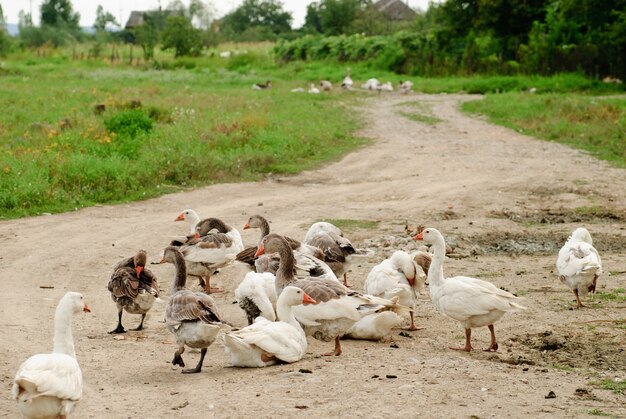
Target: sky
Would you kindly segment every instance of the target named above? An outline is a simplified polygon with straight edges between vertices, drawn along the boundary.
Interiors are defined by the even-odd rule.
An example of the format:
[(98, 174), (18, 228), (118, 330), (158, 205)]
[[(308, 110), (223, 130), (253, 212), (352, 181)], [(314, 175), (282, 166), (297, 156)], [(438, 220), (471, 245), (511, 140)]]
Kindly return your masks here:
[[(159, 4), (165, 8), (170, 0), (71, 0), (74, 10), (80, 12), (80, 26), (92, 26), (95, 20), (97, 6), (102, 5), (105, 11), (111, 12), (123, 26), (126, 22), (132, 10), (149, 10), (158, 8)], [(42, 0), (0, 0), (7, 23), (18, 24), (18, 15), (20, 10), (27, 12), (32, 11), (34, 24), (39, 25), (39, 10)], [(295, 29), (303, 25), (307, 7), (314, 0), (281, 0), (284, 10), (292, 12), (293, 20), (292, 25)], [(216, 17), (220, 17), (235, 9), (244, 0), (208, 0), (204, 3), (212, 4), (216, 12)], [(404, 0), (413, 8), (427, 9), (429, 0)], [(182, 0), (184, 4), (189, 5), (189, 0)]]

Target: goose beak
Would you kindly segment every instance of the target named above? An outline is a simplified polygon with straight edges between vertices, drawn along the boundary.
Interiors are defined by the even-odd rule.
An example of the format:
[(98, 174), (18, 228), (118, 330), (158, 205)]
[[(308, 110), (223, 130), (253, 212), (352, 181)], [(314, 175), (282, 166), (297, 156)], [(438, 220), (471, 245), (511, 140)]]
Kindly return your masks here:
[(158, 264), (162, 264), (166, 263), (165, 259), (163, 258), (161, 258), (159, 262), (158, 263)]
[(259, 246), (254, 256), (255, 258), (261, 255), (265, 254), (265, 250), (263, 246), (264, 245), (259, 245)]
[(243, 228), (245, 231), (245, 229), (249, 229), (250, 227), (249, 223), (246, 223)]
[(413, 287), (415, 283), (415, 279), (414, 277), (412, 278), (407, 278), (407, 280), (409, 283), (411, 287)]
[(412, 239), (415, 240), (423, 240), (423, 235), (421, 231), (420, 233), (413, 237)]
[(91, 312), (91, 311), (87, 304), (84, 304), (84, 306), (83, 311), (86, 312)]
[(184, 221), (185, 218), (183, 213), (182, 213), (173, 221), (177, 222), (175, 221)]
[(303, 300), (303, 304), (317, 304), (317, 301), (315, 300), (311, 297), (308, 294), (304, 293)]
[(199, 239), (201, 237), (199, 233), (195, 233), (194, 236), (195, 239)]
[(142, 271), (143, 271), (144, 267), (140, 266), (137, 266), (136, 268), (136, 272), (137, 278), (139, 278)]

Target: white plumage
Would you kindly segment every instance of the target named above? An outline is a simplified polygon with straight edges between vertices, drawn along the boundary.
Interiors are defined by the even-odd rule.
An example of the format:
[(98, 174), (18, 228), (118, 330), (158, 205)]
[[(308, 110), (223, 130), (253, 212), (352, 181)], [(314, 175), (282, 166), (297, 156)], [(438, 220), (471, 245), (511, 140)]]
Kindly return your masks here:
[(246, 312), (249, 325), (259, 316), (263, 317), (270, 321), (276, 321), (275, 309), (277, 298), (275, 288), (275, 275), (269, 272), (258, 273), (254, 272), (248, 272), (235, 291), (235, 296), (241, 308)]
[(427, 228), (413, 238), (432, 244), (434, 255), (428, 273), (430, 296), (433, 303), (440, 312), (460, 322), (466, 330), (466, 343), (464, 347), (452, 349), (471, 351), (471, 329), (477, 327), (488, 326), (491, 334), (491, 344), (487, 350), (497, 350), (498, 346), (495, 336), (494, 323), (499, 320), (506, 312), (526, 309), (517, 303), (520, 299), (512, 294), (498, 288), (489, 282), (474, 278), (461, 276), (453, 277), (444, 279), (443, 268), (443, 260), (445, 256), (445, 241), (440, 232), (433, 228)]
[(29, 358), (21, 365), (16, 374), (12, 391), (13, 398), (18, 401), (18, 407), (22, 415), (27, 418), (50, 418), (67, 417), (74, 409), (76, 403), (81, 399), (83, 386), (82, 373), (76, 358), (71, 330), (71, 323), (72, 315), (81, 311), (89, 311), (81, 294), (74, 292), (68, 292), (59, 302), (55, 314), (54, 348), (51, 354), (38, 354)]
[(277, 303), (279, 322), (273, 322), (263, 317), (258, 317), (253, 324), (238, 331), (225, 333), (224, 338), (225, 349), (231, 356), (231, 363), (238, 367), (263, 367), (274, 364), (279, 361), (290, 363), (298, 361), (306, 354), (307, 344), (305, 333), (294, 317), (291, 307), (306, 303), (316, 303), (302, 289), (289, 286), (282, 291)]
[(575, 294), (578, 308), (583, 307), (581, 300), (579, 295), (585, 296), (590, 291), (595, 292), (597, 279), (602, 272), (602, 266), (601, 259), (598, 252), (593, 246), (592, 239), (589, 232), (584, 228), (577, 228), (568, 239), (564, 246), (560, 249), (556, 264), (560, 277), (561, 282), (565, 283)]
[[(374, 267), (369, 273), (364, 286), (364, 292), (371, 295), (387, 299), (391, 299), (397, 296), (397, 302), (414, 310), (417, 302), (419, 292), (423, 288), (426, 276), (421, 267), (417, 265), (409, 254), (403, 251), (396, 251), (390, 257)], [(411, 322), (409, 330), (416, 330), (413, 312), (410, 312), (411, 316)]]

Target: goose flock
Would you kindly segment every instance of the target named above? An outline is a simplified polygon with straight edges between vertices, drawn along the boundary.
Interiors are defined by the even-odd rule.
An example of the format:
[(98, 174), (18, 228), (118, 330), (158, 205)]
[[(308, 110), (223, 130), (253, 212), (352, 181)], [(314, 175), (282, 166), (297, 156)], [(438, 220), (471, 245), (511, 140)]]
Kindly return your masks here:
[[(328, 80), (320, 80), (319, 84), (309, 83), (308, 88), (298, 87), (291, 89), (291, 92), (298, 93), (320, 94), (322, 92), (329, 92), (333, 90), (333, 83)], [(392, 81), (382, 82), (375, 78), (371, 78), (361, 85), (361, 90), (383, 92), (392, 92), (395, 90)], [(354, 90), (354, 82), (350, 75), (350, 69), (348, 68), (345, 76), (340, 85), (342, 90), (350, 91)], [(398, 81), (397, 90), (403, 94), (407, 94), (413, 91), (413, 84), (410, 80)], [(258, 82), (252, 86), (253, 90), (265, 90), (271, 88), (273, 84), (269, 81), (264, 84)]]
[[(221, 341), (234, 367), (264, 367), (276, 364), (297, 362), (306, 355), (308, 337), (335, 344), (328, 356), (342, 355), (341, 338), (381, 340), (408, 319), (408, 330), (418, 330), (414, 314), (417, 308), (420, 294), (427, 282), (431, 302), (439, 312), (459, 322), (465, 331), (465, 345), (449, 349), (472, 352), (471, 333), (473, 328), (488, 327), (491, 339), (487, 351), (498, 351), (494, 326), (506, 313), (525, 310), (520, 298), (486, 281), (466, 276), (445, 277), (443, 270), (446, 248), (444, 236), (435, 228), (420, 228), (413, 239), (431, 246), (412, 253), (398, 250), (374, 267), (367, 276), (362, 292), (347, 286), (347, 271), (352, 259), (362, 254), (336, 225), (326, 222), (318, 222), (311, 225), (301, 242), (271, 231), (269, 221), (261, 215), (252, 215), (242, 229), (260, 229), (260, 237), (254, 246), (245, 247), (237, 229), (216, 218), (201, 219), (193, 209), (186, 209), (174, 220), (189, 222), (189, 234), (182, 240), (173, 240), (163, 251), (159, 262), (174, 265), (175, 274), (165, 307), (165, 326), (175, 339), (177, 346), (171, 363), (181, 367), (183, 374), (200, 373), (209, 345)], [(76, 358), (71, 328), (73, 314), (90, 311), (81, 294), (69, 291), (58, 303), (54, 320), (54, 347), (52, 353), (31, 356), (21, 365), (14, 378), (13, 395), (23, 416), (29, 418), (67, 418), (82, 396), (82, 374)], [(140, 249), (136, 254), (115, 263), (107, 288), (117, 308), (118, 324), (110, 333), (126, 333), (122, 321), (122, 312), (142, 316), (135, 330), (142, 330), (145, 317), (161, 295), (156, 275), (146, 268), (147, 252)], [(580, 297), (595, 291), (602, 268), (600, 257), (587, 230), (580, 227), (574, 231), (558, 254), (557, 265), (560, 280), (574, 292), (578, 308), (583, 307)], [(247, 319), (247, 325), (238, 328), (225, 319), (210, 294), (223, 291), (210, 286), (211, 275), (233, 263), (239, 263), (250, 268), (235, 290), (235, 296)], [(186, 348), (200, 349), (200, 357), (195, 367), (187, 368), (183, 356)], [(187, 285), (188, 276), (199, 278), (201, 290), (192, 290)]]

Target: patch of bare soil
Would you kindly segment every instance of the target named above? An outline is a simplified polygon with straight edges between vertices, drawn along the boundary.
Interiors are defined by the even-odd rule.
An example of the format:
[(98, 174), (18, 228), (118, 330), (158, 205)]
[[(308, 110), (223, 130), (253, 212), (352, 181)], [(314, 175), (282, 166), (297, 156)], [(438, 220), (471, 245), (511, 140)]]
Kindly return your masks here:
[[(17, 407), (9, 396), (15, 370), (30, 355), (52, 350), (52, 317), (57, 302), (68, 289), (83, 293), (93, 312), (74, 319), (74, 337), (85, 384), (75, 418), (164, 417), (215, 418), (336, 417), (392, 418), (409, 417), (530, 417), (534, 418), (579, 417), (603, 414), (626, 418), (626, 397), (595, 383), (626, 381), (626, 334), (621, 321), (626, 317), (621, 289), (626, 288), (626, 172), (559, 144), (539, 141), (459, 113), (459, 103), (480, 97), (457, 95), (372, 95), (361, 110), (369, 124), (360, 134), (372, 139), (372, 144), (320, 169), (293, 176), (271, 176), (264, 182), (216, 185), (127, 205), (94, 207), (64, 214), (0, 222), (0, 275), (3, 287), (0, 380), (6, 395), (0, 399), (0, 417), (17, 417)], [(272, 221), (271, 230), (302, 239), (308, 225), (321, 219), (370, 221), (345, 228), (348, 238), (368, 252), (353, 263), (347, 276), (354, 289), (361, 289), (369, 270), (395, 250), (416, 250), (420, 245), (409, 236), (419, 224), (438, 228), (447, 239), (449, 249), (444, 268), (448, 276), (464, 275), (482, 278), (523, 297), (527, 311), (505, 315), (495, 326), (500, 348), (497, 353), (480, 351), (490, 341), (487, 328), (472, 330), (474, 351), (468, 354), (447, 349), (464, 343), (463, 329), (457, 322), (436, 312), (425, 291), (415, 313), (419, 331), (407, 332), (397, 329), (383, 342), (344, 340), (341, 357), (322, 357), (333, 345), (309, 338), (308, 354), (298, 363), (259, 369), (233, 369), (220, 341), (209, 348), (201, 374), (184, 375), (171, 362), (176, 347), (163, 322), (165, 304), (156, 305), (145, 322), (146, 330), (115, 336), (106, 333), (115, 327), (118, 314), (106, 288), (113, 264), (143, 248), (153, 260), (173, 238), (188, 234), (188, 226), (172, 221), (185, 208), (193, 208), (203, 217), (217, 217), (240, 229), (251, 214), (260, 213)], [(600, 277), (596, 299), (584, 298), (590, 308), (575, 310), (574, 294), (558, 281), (555, 266), (556, 254), (570, 233), (580, 225), (589, 229), (602, 256), (605, 273)], [(234, 291), (247, 269), (234, 265), (222, 269), (210, 282), (226, 291), (214, 297), (225, 318), (235, 326), (246, 325), (246, 317), (235, 302)], [(409, 100), (420, 102), (441, 122), (428, 126), (402, 116), (399, 104)], [(172, 265), (150, 265), (161, 285), (165, 302), (174, 277)], [(256, 244), (259, 231), (241, 231), (246, 244)], [(197, 362), (200, 353), (188, 349), (183, 356), (189, 366)], [(123, 323), (129, 329), (138, 324), (138, 316), (124, 314)], [(198, 289), (196, 280), (188, 280), (188, 287)]]

